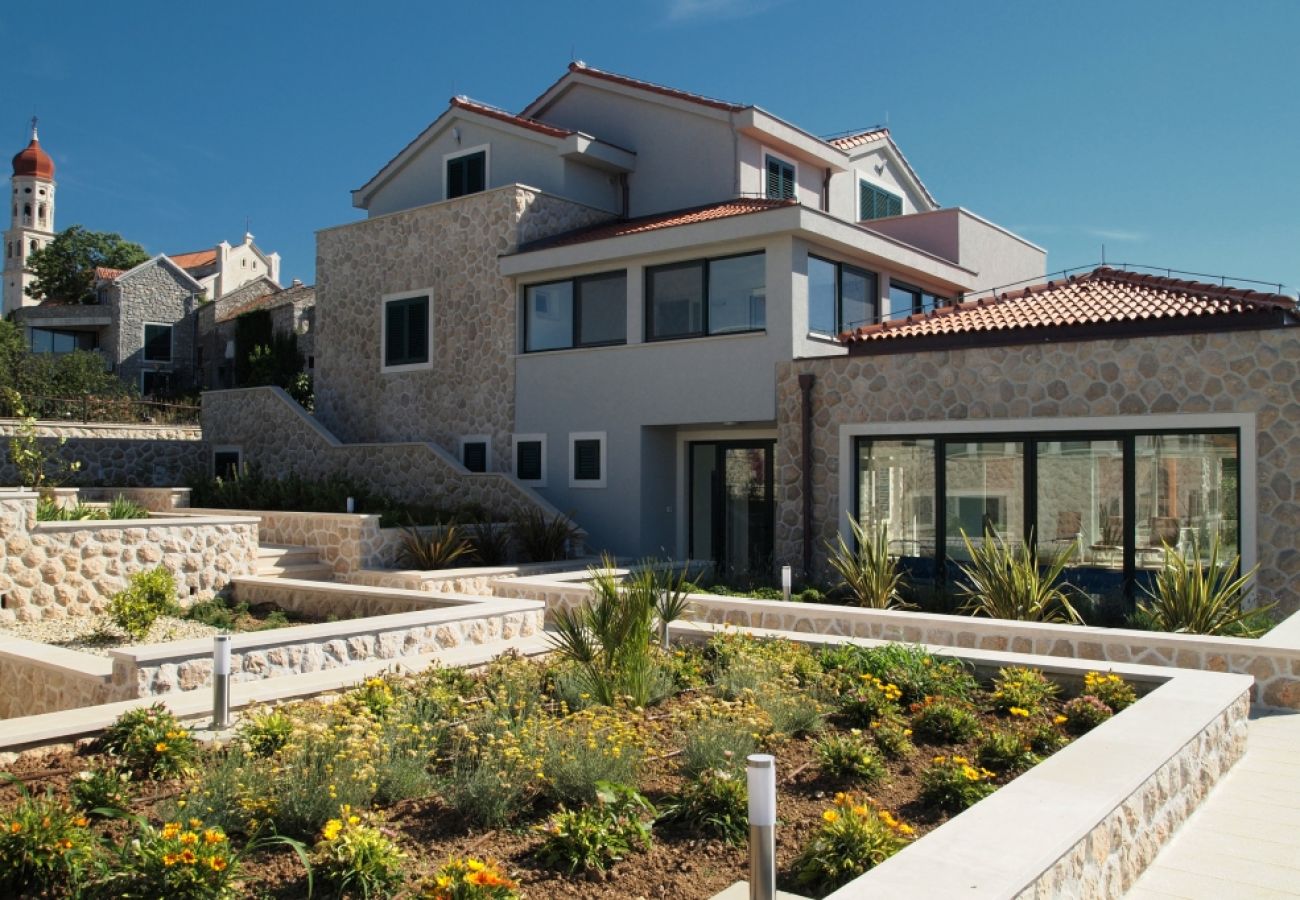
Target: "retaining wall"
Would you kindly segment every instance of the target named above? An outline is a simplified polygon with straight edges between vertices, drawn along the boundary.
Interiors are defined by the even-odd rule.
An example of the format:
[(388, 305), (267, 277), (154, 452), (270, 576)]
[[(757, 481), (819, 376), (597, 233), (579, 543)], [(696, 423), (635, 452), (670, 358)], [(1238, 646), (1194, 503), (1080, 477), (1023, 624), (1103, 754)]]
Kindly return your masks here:
[[(43, 445), (57, 458), (69, 463), (79, 461), (81, 469), (65, 478), (67, 484), (82, 486), (106, 485), (151, 487), (186, 483), (193, 474), (207, 472), (210, 467), (210, 449), (197, 426), (126, 424), (70, 423), (41, 421), (37, 423), (37, 433)], [(19, 475), (9, 458), (9, 439), (17, 429), (17, 420), (0, 418), (0, 484), (19, 484)], [(59, 446), (61, 438), (67, 442)]]

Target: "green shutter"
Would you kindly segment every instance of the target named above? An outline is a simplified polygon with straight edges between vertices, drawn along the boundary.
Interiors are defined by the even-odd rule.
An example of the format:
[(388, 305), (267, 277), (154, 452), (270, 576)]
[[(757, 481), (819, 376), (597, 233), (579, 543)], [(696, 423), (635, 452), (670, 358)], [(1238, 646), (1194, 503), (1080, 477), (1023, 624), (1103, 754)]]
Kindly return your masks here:
[(385, 307), (386, 327), (385, 354), (385, 365), (392, 366), (401, 364), (404, 360), (404, 351), (406, 346), (405, 327), (405, 311), (400, 301), (387, 303)]
[(429, 328), (428, 317), (429, 311), (426, 297), (408, 301), (407, 316), (407, 357), (409, 362), (416, 363), (428, 362), (428, 344)]
[(860, 215), (862, 220), (866, 220), (901, 215), (903, 210), (901, 197), (876, 187), (865, 181), (860, 181)]
[(523, 481), (537, 481), (541, 479), (542, 471), (542, 445), (540, 441), (523, 441), (516, 444), (516, 477)]
[(793, 165), (788, 164), (774, 157), (768, 156), (766, 160), (766, 171), (765, 194), (768, 199), (792, 199), (796, 196), (795, 191), (795, 171)]
[(485, 442), (476, 441), (464, 443), (462, 451), (463, 455), (463, 465), (468, 471), (478, 473), (486, 472), (487, 446)]
[(415, 297), (407, 299), (391, 301), (385, 305), (385, 323), (386, 331), (384, 353), (384, 365), (389, 366), (419, 364), (429, 362), (429, 297)]

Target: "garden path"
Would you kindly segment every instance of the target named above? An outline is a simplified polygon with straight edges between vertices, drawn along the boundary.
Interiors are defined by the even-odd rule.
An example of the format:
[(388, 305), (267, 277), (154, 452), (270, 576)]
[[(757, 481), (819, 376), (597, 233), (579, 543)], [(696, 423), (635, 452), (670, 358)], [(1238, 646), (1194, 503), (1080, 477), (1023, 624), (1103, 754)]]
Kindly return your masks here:
[(1126, 900), (1266, 900), (1300, 897), (1300, 783), (1295, 776), (1295, 755), (1300, 746), (1300, 712), (1252, 711), (1245, 755), (1213, 790), (1201, 807), (1193, 814), (1129, 892)]

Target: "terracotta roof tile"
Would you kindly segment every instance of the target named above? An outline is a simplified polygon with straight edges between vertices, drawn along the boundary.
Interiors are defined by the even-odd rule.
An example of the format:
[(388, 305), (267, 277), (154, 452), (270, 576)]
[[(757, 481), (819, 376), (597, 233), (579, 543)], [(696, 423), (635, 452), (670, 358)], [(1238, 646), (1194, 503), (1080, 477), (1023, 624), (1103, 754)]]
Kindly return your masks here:
[(123, 274), (125, 270), (106, 267), (96, 267), (94, 273), (94, 277), (96, 281), (111, 281)]
[(642, 233), (799, 205), (792, 200), (746, 199), (740, 198), (693, 208), (600, 224), (536, 241), (520, 247), (519, 253), (559, 246), (563, 246)]
[(970, 301), (926, 313), (862, 327), (839, 336), (842, 342), (853, 344), (879, 343), (940, 336), (967, 335), (978, 336), (1053, 328), (1079, 328), (1101, 325), (1131, 325), (1137, 332), (1156, 322), (1296, 311), (1296, 301), (1284, 295), (1259, 292), (1101, 267), (1083, 275)]
[(172, 254), (167, 254), (169, 259), (185, 270), (201, 268), (215, 264), (217, 259), (217, 252), (215, 248), (209, 250)]
[(726, 111), (734, 112), (749, 108), (745, 105), (736, 104), (673, 88), (594, 68), (582, 62), (570, 62), (568, 69), (570, 73), (576, 72), (615, 83), (637, 88)]
[(310, 301), (314, 301), (315, 295), (314, 285), (292, 285), (290, 287), (245, 299), (238, 299), (233, 303), (217, 310), (216, 321), (221, 322), (228, 321), (246, 313), (263, 309), (274, 309), (286, 304)]
[(879, 127), (857, 133), (826, 139), (827, 143), (839, 149), (846, 151), (868, 144), (889, 138), (890, 134), (889, 129), (885, 127)]
[(499, 108), (478, 102), (463, 96), (459, 96), (451, 98), (450, 105), (554, 137), (564, 138), (576, 133), (572, 130), (557, 127), (529, 118), (513, 114)]

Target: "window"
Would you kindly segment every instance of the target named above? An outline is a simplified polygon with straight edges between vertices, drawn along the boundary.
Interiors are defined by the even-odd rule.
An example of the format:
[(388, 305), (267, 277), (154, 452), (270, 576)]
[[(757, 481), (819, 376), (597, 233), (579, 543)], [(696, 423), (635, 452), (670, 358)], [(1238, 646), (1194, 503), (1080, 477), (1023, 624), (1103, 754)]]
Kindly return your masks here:
[(147, 397), (168, 396), (172, 391), (172, 372), (144, 371), (141, 375), (141, 395)]
[(542, 434), (519, 434), (514, 436), (515, 476), (517, 480), (541, 486), (546, 486), (546, 436)]
[(928, 291), (899, 282), (891, 280), (889, 289), (890, 303), (889, 318), (898, 318), (931, 311), (949, 304), (950, 300)]
[(144, 326), (144, 336), (143, 359), (148, 362), (170, 363), (172, 359), (172, 325), (147, 323)]
[(240, 471), (242, 459), (242, 450), (237, 447), (215, 447), (213, 453), (213, 473), (215, 477), (226, 479), (234, 478)]
[(876, 274), (847, 264), (838, 263), (810, 255), (808, 259), (808, 289), (809, 331), (822, 334), (838, 334), (876, 321), (876, 300), (878, 293), (878, 279)]
[(771, 155), (766, 155), (766, 163), (765, 194), (768, 199), (794, 199), (796, 195), (796, 170), (794, 165)]
[(446, 185), (446, 200), (486, 190), (487, 168), (487, 149), (483, 148), (465, 152), (457, 155), (445, 157)]
[(570, 433), (570, 488), (602, 488), (606, 486), (606, 469), (605, 432)]
[(460, 446), (462, 463), (468, 471), (478, 473), (487, 472), (490, 467), (490, 438), (485, 435), (473, 435), (461, 438)]
[(525, 352), (625, 343), (626, 338), (626, 271), (621, 271), (526, 287), (525, 293)]
[(901, 215), (903, 211), (901, 197), (874, 185), (864, 180), (860, 180), (860, 220), (867, 220)]
[(646, 268), (647, 339), (657, 340), (762, 330), (765, 326), (765, 253), (759, 253), (665, 265)]
[(42, 328), (31, 328), (30, 333), (30, 349), (35, 353), (48, 353), (59, 354), (72, 352), (76, 350), (91, 351), (96, 350), (98, 345), (98, 337), (96, 333)]
[(430, 296), (423, 293), (416, 295), (399, 295), (383, 300), (383, 354), (382, 371), (401, 370), (412, 367), (424, 367), (431, 364), (432, 332), (430, 318)]

